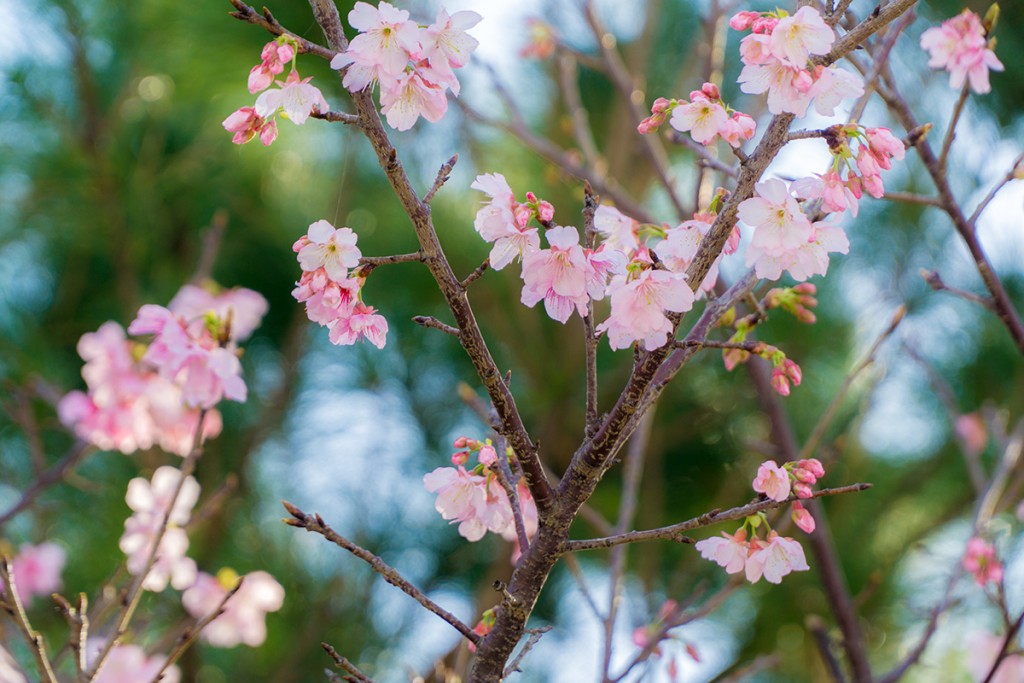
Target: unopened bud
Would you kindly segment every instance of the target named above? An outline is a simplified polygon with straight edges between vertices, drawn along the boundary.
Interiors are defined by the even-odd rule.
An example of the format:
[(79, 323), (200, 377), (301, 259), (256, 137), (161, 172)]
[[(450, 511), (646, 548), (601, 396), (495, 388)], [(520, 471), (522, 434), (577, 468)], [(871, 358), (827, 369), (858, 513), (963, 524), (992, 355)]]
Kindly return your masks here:
[(702, 91), (707, 98), (714, 101), (717, 101), (721, 99), (720, 91), (717, 85), (713, 83), (704, 83), (702, 87)]

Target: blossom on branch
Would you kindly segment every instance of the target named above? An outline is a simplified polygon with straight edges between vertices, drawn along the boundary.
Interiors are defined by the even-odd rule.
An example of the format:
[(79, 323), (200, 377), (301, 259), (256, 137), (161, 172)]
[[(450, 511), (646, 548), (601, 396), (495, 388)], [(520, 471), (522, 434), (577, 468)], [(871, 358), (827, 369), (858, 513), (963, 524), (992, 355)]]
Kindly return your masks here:
[[(21, 545), (18, 553), (12, 560), (10, 567), (14, 580), (18, 596), (25, 607), (29, 607), (35, 596), (48, 596), (61, 588), (63, 582), (61, 576), (66, 560), (66, 551), (55, 542), (44, 542), (37, 545), (25, 544)], [(0, 595), (4, 594), (5, 587), (0, 583)]]
[(950, 87), (960, 90), (968, 80), (975, 94), (990, 93), (989, 70), (1003, 71), (1005, 67), (990, 48), (986, 35), (986, 29), (977, 14), (965, 8), (960, 14), (943, 22), (941, 26), (931, 28), (923, 32), (919, 45), (930, 54), (929, 67), (946, 69), (950, 74)]
[[(163, 669), (167, 658), (161, 655), (147, 656), (143, 648), (133, 644), (118, 644), (113, 647), (92, 683), (135, 683), (152, 680)], [(160, 683), (178, 683), (181, 679), (181, 671), (176, 665), (172, 665), (163, 672)], [(87, 646), (90, 660), (95, 659), (103, 649), (103, 641), (90, 639)]]
[(961, 563), (964, 570), (971, 573), (977, 585), (984, 587), (987, 583), (1000, 584), (1003, 579), (1003, 564), (998, 560), (994, 545), (979, 537), (972, 537), (967, 544), (966, 550)]
[(241, 577), (231, 569), (220, 569), (216, 577), (204, 572), (199, 573), (194, 584), (182, 593), (182, 604), (193, 617), (201, 619), (211, 615), (225, 599), (231, 590), (238, 589), (223, 605), (223, 612), (205, 626), (200, 635), (203, 640), (216, 647), (232, 647), (242, 644), (252, 647), (257, 647), (265, 642), (267, 635), (265, 619), (268, 613), (278, 611), (283, 605), (285, 592), (280, 583), (265, 571), (256, 571)]

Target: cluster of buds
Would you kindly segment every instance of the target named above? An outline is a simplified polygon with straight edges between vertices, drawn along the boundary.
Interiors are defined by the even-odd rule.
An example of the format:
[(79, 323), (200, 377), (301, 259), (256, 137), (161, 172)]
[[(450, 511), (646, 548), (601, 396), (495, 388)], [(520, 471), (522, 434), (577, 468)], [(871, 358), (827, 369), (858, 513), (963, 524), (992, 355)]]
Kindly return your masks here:
[(451, 457), (451, 463), (457, 466), (465, 465), (472, 454), (476, 454), (480, 465), (488, 467), (497, 461), (497, 454), (494, 447), (489, 439), (484, 442), (460, 435), (454, 442), (454, 448), (463, 449), (455, 453)]
[(816, 317), (811, 308), (817, 307), (816, 288), (814, 284), (805, 282), (789, 288), (774, 288), (767, 293), (763, 301), (767, 309), (780, 308), (790, 313), (800, 322), (808, 324), (816, 323)]
[(743, 141), (751, 139), (755, 133), (756, 125), (752, 117), (741, 112), (734, 111), (723, 102), (718, 86), (712, 83), (705, 83), (702, 88), (691, 92), (689, 101), (658, 98), (652, 106), (652, 115), (641, 122), (638, 127), (638, 133), (645, 134), (655, 132), (671, 114), (670, 126), (680, 132), (689, 132), (695, 141), (704, 145), (711, 145), (719, 136), (734, 147), (739, 147)]

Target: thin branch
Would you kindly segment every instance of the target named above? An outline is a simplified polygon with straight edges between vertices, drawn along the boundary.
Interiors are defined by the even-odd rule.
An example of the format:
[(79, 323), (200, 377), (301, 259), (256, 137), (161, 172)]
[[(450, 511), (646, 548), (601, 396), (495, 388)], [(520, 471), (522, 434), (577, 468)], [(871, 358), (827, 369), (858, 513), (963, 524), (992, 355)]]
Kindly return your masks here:
[(360, 277), (366, 277), (375, 269), (379, 266), (413, 262), (424, 262), (427, 258), (425, 254), (421, 251), (411, 253), (376, 257), (360, 257), (359, 264), (355, 270)]
[(0, 516), (0, 530), (4, 527), (9, 521), (32, 504), (41, 493), (51, 486), (63, 480), (64, 476), (88, 455), (95, 452), (95, 448), (85, 442), (77, 441), (63, 458), (39, 476), (32, 485), (25, 489), (18, 501)]
[(910, 668), (916, 664), (924, 653), (930, 641), (937, 629), (939, 618), (948, 608), (952, 604), (953, 590), (961, 575), (959, 568), (951, 574), (942, 599), (931, 611), (925, 630), (917, 644), (894, 669), (878, 679), (878, 683), (897, 683)]
[[(588, 299), (588, 314), (584, 318), (584, 336), (586, 375), (586, 396), (585, 433), (588, 438), (596, 431), (599, 422), (598, 399), (597, 349), (598, 341), (595, 328), (593, 301)], [(586, 183), (584, 189), (584, 207), (582, 212), (584, 229), (585, 244), (588, 249), (593, 249), (596, 241), (596, 229), (594, 225), (595, 214), (601, 199), (595, 195), (589, 183)]]
[(377, 573), (389, 583), (397, 587), (418, 602), (429, 611), (435, 614), (451, 625), (472, 643), (476, 644), (482, 639), (473, 630), (452, 614), (438, 605), (425, 594), (400, 575), (398, 571), (386, 563), (379, 557), (338, 534), (317, 514), (309, 515), (290, 503), (284, 501), (283, 506), (293, 518), (283, 520), (286, 524), (318, 534), (367, 563)]
[(573, 554), (564, 554), (563, 558), (579, 589), (585, 601), (597, 620), (602, 622), (606, 619), (601, 613), (588, 587), (580, 563)]
[(925, 269), (921, 269), (920, 274), (929, 286), (935, 291), (945, 291), (956, 296), (979, 305), (995, 313), (995, 306), (992, 297), (983, 297), (967, 291), (952, 287), (946, 284), (937, 271), (929, 271)]
[(748, 340), (741, 342), (733, 342), (704, 339), (684, 339), (674, 343), (675, 347), (681, 349), (688, 349), (690, 348), (699, 350), (703, 348), (740, 350), (755, 354), (764, 350), (768, 346), (765, 342), (754, 340)]
[(906, 315), (906, 307), (901, 305), (892, 316), (889, 325), (881, 332), (860, 362), (846, 375), (843, 382), (826, 409), (822, 414), (800, 451), (799, 459), (806, 459), (812, 457), (825, 433), (855, 380), (860, 374), (874, 363), (876, 353), (884, 342), (894, 333)]
[(884, 41), (880, 47), (872, 51), (872, 69), (864, 75), (864, 92), (851, 109), (849, 120), (854, 123), (860, 119), (873, 93), (879, 89), (879, 81), (883, 68), (888, 62), (889, 55), (899, 36), (916, 18), (916, 13), (912, 7), (886, 32)]
[(28, 642), (38, 665), (40, 675), (49, 683), (58, 683), (55, 675), (48, 657), (44, 640), (41, 634), (33, 629), (24, 608), (16, 586), (16, 579), (11, 570), (11, 559), (3, 553), (0, 557), (0, 578), (6, 589), (5, 601), (1, 603), (3, 608), (14, 620), (22, 634)]
[(465, 290), (483, 275), (487, 271), (490, 266), (490, 259), (487, 258), (465, 278), (459, 282), (459, 286), (464, 290)]
[(320, 45), (307, 40), (298, 35), (287, 30), (275, 19), (268, 9), (264, 8), (262, 15), (256, 12), (253, 8), (238, 0), (228, 0), (237, 10), (228, 14), (232, 17), (261, 27), (276, 36), (287, 36), (296, 42), (301, 53), (313, 54), (330, 61), (338, 53)]
[(503, 436), (498, 435), (495, 449), (498, 455), (495, 463), (490, 468), (496, 473), (499, 483), (505, 491), (509, 499), (521, 554), (529, 548), (529, 540), (524, 521), (516, 484), (507, 457), (507, 444)]
[(687, 147), (696, 154), (699, 158), (697, 163), (702, 166), (716, 170), (734, 179), (738, 178), (740, 172), (734, 167), (726, 164), (713, 155), (708, 148), (693, 140), (689, 135), (673, 131), (668, 138), (673, 142)]
[(938, 167), (942, 172), (946, 171), (949, 152), (955, 136), (955, 130), (960, 118), (970, 93), (970, 83), (965, 81), (955, 107), (943, 141), (938, 161)]
[(436, 194), (450, 178), (450, 175), (459, 158), (458, 154), (454, 154), (441, 166), (436, 176), (434, 183), (426, 195), (422, 198), (422, 202), (428, 206), (431, 202)]
[(939, 198), (921, 195), (907, 192), (891, 191), (886, 191), (882, 198), (889, 201), (893, 201), (931, 206), (942, 208), (943, 206), (942, 202)]
[(226, 604), (240, 589), (244, 581), (244, 577), (239, 579), (234, 587), (226, 593), (218, 603), (215, 609), (191, 625), (186, 627), (182, 634), (178, 637), (176, 645), (167, 657), (159, 670), (154, 676), (150, 683), (160, 683), (165, 673), (194, 643), (204, 628), (224, 613)]
[(52, 597), (68, 624), (71, 632), (69, 646), (74, 653), (76, 680), (80, 683), (84, 683), (86, 679), (86, 673), (88, 668), (86, 643), (88, 638), (89, 619), (87, 614), (88, 604), (88, 599), (85, 593), (80, 593), (76, 607), (61, 595), (54, 593)]
[(740, 668), (732, 673), (713, 680), (712, 683), (741, 683), (749, 680), (757, 674), (768, 669), (778, 666), (781, 661), (781, 656), (778, 654), (770, 654), (768, 655), (761, 655), (748, 664)]
[(1023, 611), (1013, 624), (1008, 630), (1004, 638), (1001, 648), (994, 661), (987, 675), (981, 683), (991, 683), (994, 679), (1003, 661), (1010, 653), (1010, 649), (1015, 640), (1018, 633), (1024, 623), (1024, 613)]
[(374, 683), (372, 679), (365, 674), (354, 664), (339, 653), (329, 644), (322, 642), (321, 646), (332, 659), (338, 668), (342, 669), (348, 673), (346, 680), (357, 683)]
[(525, 657), (546, 633), (552, 629), (551, 625), (543, 627), (526, 630), (530, 635), (522, 648), (517, 655), (513, 658), (505, 669), (503, 675), (505, 679), (513, 673), (521, 671), (519, 666)]
[[(641, 531), (635, 531), (602, 538), (572, 541), (568, 541), (564, 548), (566, 552), (576, 552), (588, 550), (609, 548), (623, 544), (655, 540), (670, 540), (687, 543), (693, 542), (682, 533), (726, 521), (743, 519), (761, 512), (786, 506), (795, 501), (807, 500), (792, 495), (783, 501), (759, 500), (723, 511), (715, 510), (683, 522), (664, 527)], [(828, 496), (864, 491), (872, 487), (870, 483), (857, 483), (850, 485), (815, 491), (810, 498), (815, 499)]]
[(790, 132), (787, 136), (787, 141), (801, 140), (806, 139), (821, 138), (826, 136), (826, 131), (820, 130), (799, 129)]
[(572, 121), (572, 131), (588, 165), (598, 173), (602, 173), (606, 165), (595, 142), (592, 130), (589, 123), (589, 114), (582, 102), (582, 98), (580, 93), (576, 58), (570, 53), (562, 51), (558, 58), (559, 77), (561, 86), (560, 90)]
[(806, 621), (806, 627), (811, 632), (813, 639), (831, 677), (835, 683), (847, 683), (842, 668), (832, 649), (834, 643), (828, 632), (824, 621), (816, 615), (809, 615)]
[(336, 111), (330, 111), (322, 112), (315, 108), (310, 112), (310, 117), (323, 120), (330, 122), (339, 122), (348, 125), (360, 126), (360, 121), (358, 116), (349, 113)]
[(1024, 153), (1015, 160), (1010, 169), (1000, 181), (996, 184), (979, 204), (968, 220), (968, 223), (976, 228), (978, 219), (998, 193), (1006, 184), (1015, 179), (1018, 179), (1018, 169), (1024, 162)]
[(452, 326), (444, 323), (431, 316), (414, 316), (412, 319), (415, 323), (425, 327), (437, 329), (450, 335), (457, 337), (459, 336), (459, 332), (458, 328)]

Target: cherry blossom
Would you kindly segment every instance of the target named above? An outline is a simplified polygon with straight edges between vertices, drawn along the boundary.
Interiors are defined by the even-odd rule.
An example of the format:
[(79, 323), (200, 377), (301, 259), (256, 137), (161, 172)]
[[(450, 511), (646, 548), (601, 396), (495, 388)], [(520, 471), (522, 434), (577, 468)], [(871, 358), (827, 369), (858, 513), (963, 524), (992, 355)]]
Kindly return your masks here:
[[(738, 217), (745, 223), (756, 228), (752, 242), (752, 247), (774, 254), (790, 251), (801, 247), (812, 237), (813, 231), (810, 223), (782, 180), (770, 179), (756, 184), (755, 189), (757, 195), (742, 202), (738, 208)], [(747, 265), (753, 265), (748, 252)]]
[(695, 141), (701, 144), (710, 145), (718, 136), (726, 140), (732, 147), (739, 147), (742, 142), (753, 137), (756, 127), (754, 120), (749, 116), (740, 112), (735, 112), (722, 101), (719, 88), (712, 83), (705, 83), (700, 90), (690, 92), (690, 101), (665, 100), (659, 97), (652, 108), (652, 116), (642, 122), (637, 130), (642, 134), (654, 131), (664, 120), (667, 114), (671, 112), (670, 126), (681, 132), (689, 132)]
[(207, 617), (217, 609), (231, 590), (235, 589), (241, 580), (241, 587), (224, 603), (223, 612), (207, 625), (199, 636), (215, 647), (232, 647), (243, 644), (254, 648), (264, 643), (267, 637), (266, 614), (280, 610), (283, 604), (285, 592), (281, 584), (265, 571), (254, 571), (240, 578), (234, 571), (224, 568), (215, 576), (201, 572), (196, 578), (195, 583), (182, 594), (182, 602), (186, 610), (197, 619)]
[(1002, 582), (1003, 576), (1003, 565), (997, 558), (995, 546), (979, 537), (973, 537), (968, 541), (965, 553), (962, 559), (962, 565), (964, 570), (972, 574), (977, 584), (982, 587), (989, 583), (998, 584)]
[(189, 325), (194, 334), (199, 334), (207, 315), (221, 321), (230, 321), (229, 340), (233, 342), (242, 342), (249, 338), (261, 322), (269, 307), (265, 298), (259, 293), (247, 288), (237, 288), (222, 290), (213, 282), (202, 286), (187, 284), (182, 287), (168, 305), (168, 309), (177, 316), (193, 322)]
[(579, 233), (574, 227), (556, 227), (548, 230), (545, 234), (551, 249), (540, 249), (527, 253), (523, 259), (522, 277), (524, 282), (521, 298), (522, 303), (531, 307), (543, 299), (547, 313), (553, 319), (565, 323), (572, 314), (574, 308), (584, 318), (587, 314), (587, 307), (590, 299), (587, 292), (587, 274), (588, 264), (583, 250), (579, 243)]
[(812, 533), (816, 527), (815, 521), (810, 512), (806, 510), (800, 501), (794, 501), (792, 507), (792, 519), (797, 526), (806, 533)]
[(419, 27), (411, 19), (408, 11), (398, 9), (386, 2), (380, 2), (377, 8), (365, 2), (356, 2), (348, 17), (349, 25), (361, 32), (351, 40), (347, 52), (354, 55), (370, 56), (389, 75), (395, 76), (404, 71), (409, 60), (409, 54), (419, 50)]
[(420, 116), (431, 122), (438, 122), (445, 114), (448, 106), (444, 88), (439, 85), (424, 78), (423, 73), (407, 72), (399, 76), (390, 87), (382, 88), (381, 99), (382, 111), (386, 116), (389, 125), (399, 131), (410, 130)]
[(479, 175), (470, 186), (474, 189), (479, 190), (489, 195), (492, 199), (477, 212), (473, 226), (486, 242), (495, 242), (490, 254), (490, 266), (496, 270), (501, 270), (515, 259), (540, 248), (540, 239), (536, 228), (528, 227), (529, 213), (522, 210), (504, 176), (499, 173)]
[(265, 45), (261, 54), (261, 63), (253, 67), (249, 74), (248, 86), (250, 93), (254, 94), (266, 89), (272, 84), (275, 75), (282, 73), (285, 64), (293, 60), (296, 53), (294, 46), (286, 42), (271, 41)]
[(601, 205), (596, 209), (593, 222), (594, 228), (601, 236), (605, 244), (610, 248), (629, 254), (633, 252), (639, 247), (640, 243), (638, 235), (639, 231), (639, 226), (637, 221), (627, 216), (617, 209), (606, 205)]
[(773, 367), (770, 383), (773, 389), (783, 396), (787, 396), (791, 393), (790, 382), (798, 387), (802, 380), (802, 372), (798, 365), (790, 359), (785, 359)]
[(752, 551), (746, 562), (745, 569), (748, 582), (755, 583), (763, 576), (768, 583), (779, 584), (783, 577), (794, 571), (805, 571), (809, 570), (802, 546), (791, 538), (779, 536), (775, 531), (770, 531), (766, 542), (759, 542), (756, 551), (751, 543)]
[(248, 142), (258, 134), (262, 144), (266, 147), (273, 143), (277, 136), (277, 130), (275, 121), (267, 121), (264, 117), (259, 115), (253, 107), (242, 107), (231, 114), (222, 122), (222, 126), (228, 131), (234, 133), (232, 140), (233, 144), (243, 144)]
[(928, 65), (933, 68), (943, 68), (950, 72), (950, 87), (960, 89), (967, 80), (976, 94), (990, 93), (989, 70), (1002, 71), (1004, 66), (989, 47), (986, 37), (986, 30), (977, 14), (965, 8), (959, 15), (943, 22), (941, 26), (931, 28), (923, 32), (920, 41), (921, 48), (928, 51), (930, 56)]
[(765, 494), (770, 500), (783, 501), (789, 497), (791, 490), (789, 475), (785, 469), (778, 466), (774, 460), (769, 460), (762, 463), (759, 467), (757, 475), (752, 484), (754, 491)]
[(806, 4), (794, 14), (780, 19), (771, 32), (770, 46), (772, 54), (786, 65), (801, 68), (805, 67), (810, 55), (822, 55), (828, 53), (835, 39), (835, 34), (822, 18), (818, 10)]
[(309, 272), (324, 268), (328, 276), (335, 282), (341, 282), (346, 279), (349, 269), (357, 266), (362, 255), (356, 244), (358, 236), (348, 227), (336, 228), (325, 220), (318, 220), (310, 225), (306, 235), (295, 243), (293, 248), (297, 253), (300, 266), (304, 271)]
[(303, 125), (315, 108), (321, 113), (329, 111), (329, 106), (320, 90), (316, 87), (308, 84), (312, 77), (302, 79), (297, 71), (292, 71), (287, 77), (285, 82), (277, 81), (278, 88), (264, 91), (257, 99), (254, 107), (256, 114), (264, 118), (272, 116), (281, 109), (287, 118), (297, 125)]
[(200, 486), (192, 476), (186, 477), (169, 516), (168, 512), (181, 478), (181, 472), (174, 467), (162, 466), (155, 471), (150, 481), (136, 477), (129, 482), (125, 499), (134, 514), (125, 521), (125, 531), (120, 540), (120, 548), (128, 557), (127, 567), (130, 574), (137, 575), (145, 571), (147, 562), (166, 515), (167, 527), (161, 540), (154, 565), (148, 573), (142, 585), (144, 589), (158, 592), (163, 591), (169, 581), (174, 588), (181, 590), (191, 585), (196, 575), (195, 561), (185, 556), (189, 543), (184, 527), (199, 496)]
[(711, 537), (695, 543), (695, 547), (704, 558), (715, 562), (724, 568), (728, 573), (733, 574), (744, 570), (749, 552), (749, 545), (747, 541), (747, 534), (745, 528), (741, 527), (733, 536), (722, 531), (721, 537)]
[[(66, 561), (66, 552), (61, 546), (53, 542), (44, 542), (37, 545), (25, 544), (21, 545), (18, 553), (12, 560), (10, 569), (14, 579), (18, 597), (27, 608), (35, 596), (48, 596), (62, 587), (61, 575)], [(0, 595), (5, 587), (0, 584)]]
[(636, 275), (614, 277), (609, 287), (611, 302), (611, 316), (597, 327), (598, 331), (607, 332), (611, 349), (625, 348), (638, 341), (643, 341), (647, 351), (666, 345), (674, 327), (665, 312), (681, 313), (691, 309), (695, 299), (694, 295), (683, 274), (646, 268)]
[(350, 314), (339, 318), (328, 324), (330, 331), (329, 337), (332, 343), (339, 345), (351, 345), (362, 339), (365, 339), (381, 350), (385, 345), (388, 326), (386, 319), (377, 313), (376, 309), (359, 302), (352, 309)]
[[(435, 23), (423, 30), (421, 38), (423, 55), (429, 62), (432, 68), (442, 72), (466, 66), (469, 62), (471, 55), (479, 45), (479, 41), (466, 33), (483, 19), (481, 15), (472, 11), (458, 11), (451, 15), (442, 7), (439, 11)], [(458, 95), (458, 82), (454, 81), (453, 92)]]
[(443, 519), (459, 523), (459, 534), (470, 541), (480, 540), (486, 532), (487, 528), (479, 519), (479, 513), (486, 505), (486, 493), (481, 484), (485, 481), (484, 477), (467, 472), (464, 467), (460, 466), (456, 468), (444, 467), (437, 468), (423, 477), (424, 484), (428, 492), (437, 493), (435, 508), (441, 515)]

